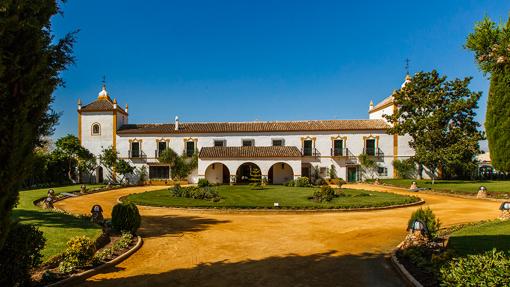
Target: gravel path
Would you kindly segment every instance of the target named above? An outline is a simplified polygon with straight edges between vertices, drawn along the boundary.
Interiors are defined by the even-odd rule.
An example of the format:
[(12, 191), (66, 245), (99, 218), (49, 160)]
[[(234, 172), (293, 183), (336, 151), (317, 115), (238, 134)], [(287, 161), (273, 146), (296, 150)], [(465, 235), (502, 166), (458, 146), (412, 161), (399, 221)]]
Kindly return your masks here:
[[(408, 218), (417, 207), (404, 208), (366, 212), (285, 214), (265, 213), (240, 214), (205, 211), (191, 211), (151, 207), (139, 207), (143, 218), (140, 233), (144, 240), (144, 245), (139, 251), (117, 266), (87, 280), (81, 286), (287, 286), (404, 286), (403, 282), (384, 256), (403, 239)], [(417, 194), (431, 207), (445, 225), (497, 218), (499, 202), (460, 198), (434, 194)], [(120, 196), (162, 188), (149, 186), (128, 188), (67, 199), (56, 203), (58, 207), (73, 213), (88, 213), (92, 205), (97, 203), (102, 205), (106, 216), (110, 216), (111, 208)], [(380, 186), (356, 184), (344, 187), (412, 194), (406, 191)]]

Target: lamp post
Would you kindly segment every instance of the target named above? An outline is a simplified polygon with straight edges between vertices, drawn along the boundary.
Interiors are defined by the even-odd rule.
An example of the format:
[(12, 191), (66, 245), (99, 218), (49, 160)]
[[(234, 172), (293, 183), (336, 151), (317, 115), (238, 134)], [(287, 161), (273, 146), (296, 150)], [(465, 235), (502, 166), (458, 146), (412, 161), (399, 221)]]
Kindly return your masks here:
[(477, 198), (486, 198), (487, 196), (487, 188), (484, 186), (480, 186), (479, 190), (477, 194)]
[(506, 220), (510, 219), (510, 202), (506, 201), (508, 202), (503, 202), (500, 206), (501, 214), (500, 219), (505, 220)]

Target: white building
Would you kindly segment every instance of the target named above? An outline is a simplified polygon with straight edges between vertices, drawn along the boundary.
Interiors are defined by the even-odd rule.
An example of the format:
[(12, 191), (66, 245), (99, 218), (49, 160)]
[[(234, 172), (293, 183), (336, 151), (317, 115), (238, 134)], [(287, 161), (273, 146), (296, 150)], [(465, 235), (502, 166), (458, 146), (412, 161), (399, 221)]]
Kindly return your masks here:
[[(190, 156), (197, 151), (199, 157), (198, 167), (190, 176), (188, 181), (197, 182), (199, 178), (205, 178), (214, 183), (224, 183), (243, 180), (249, 175), (250, 169), (256, 166), (260, 169), (262, 176), (267, 178), (271, 183), (280, 184), (301, 176), (310, 176), (313, 168), (318, 168), (321, 177), (329, 178), (329, 169), (334, 168), (338, 177), (352, 182), (360, 179), (359, 165), (357, 156), (364, 153), (376, 159), (379, 164), (378, 178), (391, 178), (395, 176), (392, 164), (393, 160), (410, 157), (413, 153), (408, 144), (409, 138), (385, 133), (389, 126), (382, 115), (393, 113), (395, 108), (392, 95), (374, 106), (371, 101), (368, 113), (369, 119), (359, 120), (329, 120), (256, 122), (179, 122), (177, 116), (174, 123), (160, 124), (128, 124), (128, 105), (124, 109), (111, 99), (104, 85), (95, 102), (82, 106), (78, 100), (78, 136), (82, 145), (98, 156), (104, 148), (113, 147), (121, 158), (125, 159), (138, 168), (146, 165), (150, 179), (169, 179), (171, 172), (169, 166), (158, 162), (158, 156), (165, 148), (170, 148), (179, 154), (183, 153)], [(104, 168), (100, 167), (96, 171), (96, 181), (103, 181), (111, 176)], [(129, 179), (133, 182), (137, 180), (136, 175), (132, 175)]]

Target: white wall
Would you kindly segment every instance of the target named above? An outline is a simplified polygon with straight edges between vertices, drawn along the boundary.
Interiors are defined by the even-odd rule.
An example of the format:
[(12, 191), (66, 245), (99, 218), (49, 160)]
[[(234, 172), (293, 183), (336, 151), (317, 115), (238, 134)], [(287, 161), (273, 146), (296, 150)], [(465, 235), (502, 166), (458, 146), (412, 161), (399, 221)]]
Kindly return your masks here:
[[(95, 155), (99, 155), (103, 148), (107, 148), (113, 145), (113, 112), (87, 112), (81, 114), (82, 132), (81, 138), (82, 140), (82, 145)], [(101, 128), (100, 135), (92, 135), (92, 125), (95, 123), (99, 123)]]

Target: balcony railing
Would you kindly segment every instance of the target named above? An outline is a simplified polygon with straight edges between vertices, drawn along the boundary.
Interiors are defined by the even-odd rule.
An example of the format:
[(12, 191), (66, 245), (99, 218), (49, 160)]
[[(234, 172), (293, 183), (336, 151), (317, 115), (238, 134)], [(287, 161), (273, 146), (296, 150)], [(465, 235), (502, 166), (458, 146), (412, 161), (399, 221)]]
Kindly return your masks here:
[(320, 152), (315, 148), (302, 148), (301, 152), (303, 157), (304, 156), (318, 157), (320, 156)]
[(161, 155), (165, 150), (165, 149), (161, 150), (155, 150), (154, 153), (154, 158), (156, 158), (156, 159), (160, 157)]
[(363, 154), (365, 154), (369, 156), (373, 156), (377, 158), (383, 158), (384, 156), (384, 155), (383, 151), (379, 148), (364, 148), (363, 150)]
[(331, 148), (331, 156), (336, 157), (343, 157), (347, 156), (349, 152), (348, 148)]
[(129, 150), (128, 153), (128, 158), (133, 159), (140, 159), (147, 158), (146, 154), (143, 151), (139, 150)]
[(190, 150), (184, 149), (182, 154), (187, 157), (191, 157), (198, 153), (198, 150), (196, 149), (192, 150), (194, 151)]

